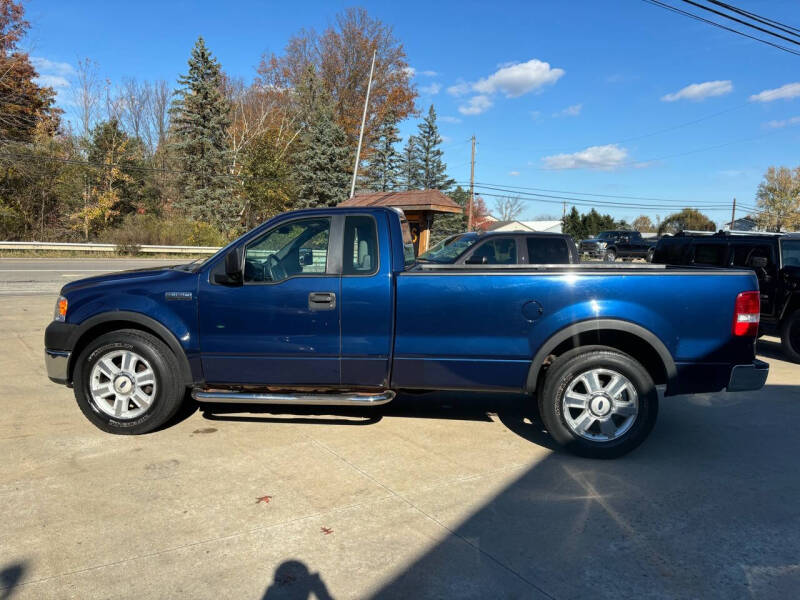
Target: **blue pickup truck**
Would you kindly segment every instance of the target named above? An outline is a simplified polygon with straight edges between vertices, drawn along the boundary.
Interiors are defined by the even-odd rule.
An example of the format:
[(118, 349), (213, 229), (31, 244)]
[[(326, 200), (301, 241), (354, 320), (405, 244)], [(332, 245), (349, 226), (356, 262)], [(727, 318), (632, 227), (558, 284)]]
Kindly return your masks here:
[(105, 275), (64, 285), (45, 335), (45, 359), (50, 380), (73, 387), (79, 408), (99, 429), (116, 434), (143, 434), (168, 423), (188, 394), (201, 402), (325, 405), (375, 405), (389, 402), (401, 390), (452, 390), (524, 393), (537, 400), (540, 417), (554, 441), (579, 454), (596, 457), (616, 457), (638, 446), (652, 430), (658, 412), (658, 385), (665, 385), (664, 394), (755, 390), (764, 386), (769, 366), (754, 358), (759, 316), (758, 281), (751, 270), (594, 263), (590, 265), (439, 265), (417, 262), (403, 212), (384, 208), (329, 208), (285, 213), (254, 229), (203, 262)]

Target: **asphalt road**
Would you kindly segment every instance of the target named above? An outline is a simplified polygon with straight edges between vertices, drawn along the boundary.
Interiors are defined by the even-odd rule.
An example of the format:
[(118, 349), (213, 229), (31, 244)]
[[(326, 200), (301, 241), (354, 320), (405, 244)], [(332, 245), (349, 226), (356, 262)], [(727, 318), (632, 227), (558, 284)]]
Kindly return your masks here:
[(0, 257), (0, 296), (41, 295), (56, 295), (65, 282), (115, 271), (189, 262), (187, 258), (156, 259), (62, 258), (16, 258)]
[[(0, 598), (153, 598), (323, 598), (656, 598), (785, 599), (800, 593), (800, 365), (785, 363), (773, 339), (759, 343), (760, 354), (772, 365), (766, 389), (756, 393), (712, 394), (664, 399), (654, 433), (636, 452), (615, 461), (592, 461), (554, 452), (524, 397), (448, 393), (406, 396), (374, 409), (246, 409), (207, 407), (200, 412), (191, 404), (170, 427), (142, 437), (112, 436), (95, 429), (79, 412), (70, 390), (50, 383), (44, 373), (41, 336), (53, 310), (51, 295), (1, 297), (0, 404)], [(74, 260), (36, 281), (50, 286), (75, 269)], [(21, 280), (34, 277), (16, 268)]]

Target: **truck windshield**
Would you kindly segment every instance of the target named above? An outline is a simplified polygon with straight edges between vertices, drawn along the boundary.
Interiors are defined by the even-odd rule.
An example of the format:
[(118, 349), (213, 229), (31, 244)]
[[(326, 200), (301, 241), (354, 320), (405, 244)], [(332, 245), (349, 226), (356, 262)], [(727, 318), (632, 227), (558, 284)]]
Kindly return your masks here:
[(453, 263), (461, 254), (478, 240), (477, 234), (471, 233), (466, 233), (449, 237), (435, 245), (434, 247), (419, 256), (420, 261), (448, 264)]
[(783, 266), (800, 266), (800, 239), (783, 239), (781, 243)]

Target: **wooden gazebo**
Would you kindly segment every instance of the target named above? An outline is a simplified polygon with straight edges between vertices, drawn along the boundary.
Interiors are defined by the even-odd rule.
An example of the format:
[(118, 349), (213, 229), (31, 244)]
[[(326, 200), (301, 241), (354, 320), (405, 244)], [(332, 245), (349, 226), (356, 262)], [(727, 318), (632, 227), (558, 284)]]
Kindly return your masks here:
[(379, 192), (359, 194), (339, 204), (344, 207), (363, 206), (383, 206), (399, 208), (403, 210), (408, 221), (417, 254), (424, 252), (428, 249), (429, 234), (434, 214), (439, 213), (459, 214), (463, 212), (462, 208), (440, 190), (418, 190)]

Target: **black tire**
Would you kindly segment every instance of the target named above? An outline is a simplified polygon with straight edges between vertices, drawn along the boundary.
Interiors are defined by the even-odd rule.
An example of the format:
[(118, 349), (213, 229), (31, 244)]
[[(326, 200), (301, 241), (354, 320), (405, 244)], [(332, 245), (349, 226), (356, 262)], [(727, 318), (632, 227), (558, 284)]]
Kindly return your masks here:
[[(556, 443), (575, 454), (592, 458), (614, 458), (624, 455), (637, 447), (646, 439), (656, 422), (658, 410), (658, 394), (651, 376), (638, 361), (626, 354), (608, 347), (594, 346), (571, 351), (559, 358), (549, 368), (538, 401), (541, 418), (550, 435)], [(600, 369), (622, 375), (627, 378), (635, 391), (638, 401), (638, 411), (624, 433), (614, 439), (603, 441), (588, 439), (574, 432), (567, 422), (562, 403), (570, 385), (581, 376), (592, 369)], [(610, 414), (609, 419), (625, 423), (625, 418)], [(604, 435), (599, 432), (586, 432), (590, 435)], [(593, 421), (591, 427), (599, 426), (599, 421)], [(583, 414), (581, 409), (568, 409)]]
[(606, 251), (604, 259), (607, 262), (615, 262), (616, 260), (616, 251), (612, 249), (607, 251)]
[[(156, 337), (143, 331), (126, 329), (109, 332), (92, 341), (80, 354), (75, 365), (74, 374), (74, 391), (76, 400), (83, 414), (96, 426), (103, 431), (114, 434), (129, 435), (148, 433), (158, 428), (170, 420), (181, 406), (185, 393), (185, 387), (177, 375), (180, 371), (179, 364), (175, 356), (166, 344)], [(146, 360), (154, 371), (155, 385), (153, 400), (145, 412), (131, 419), (117, 418), (101, 410), (93, 398), (90, 389), (90, 381), (92, 370), (97, 362), (112, 352), (126, 350), (134, 352)]]
[(789, 359), (794, 362), (800, 363), (800, 309), (797, 309), (785, 318), (781, 325), (781, 339), (784, 352)]

